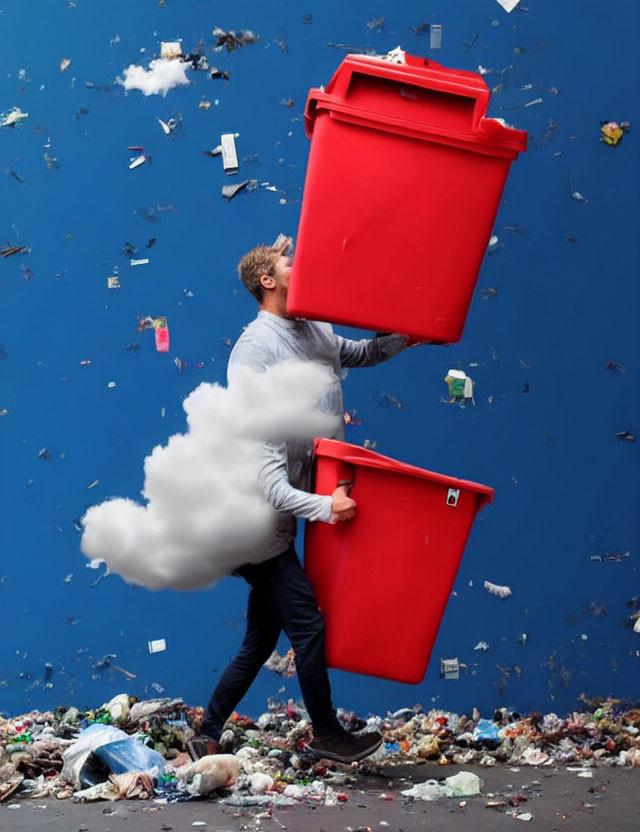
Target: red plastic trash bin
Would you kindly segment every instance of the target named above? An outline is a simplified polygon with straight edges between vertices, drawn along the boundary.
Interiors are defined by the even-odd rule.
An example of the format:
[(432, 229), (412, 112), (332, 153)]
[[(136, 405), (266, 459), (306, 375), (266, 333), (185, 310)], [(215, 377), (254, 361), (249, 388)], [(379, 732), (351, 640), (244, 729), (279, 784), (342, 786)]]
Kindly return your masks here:
[(485, 503), (493, 500), (494, 490), (487, 486), (427, 471), (352, 445), (327, 439), (315, 439), (315, 493), (331, 494), (341, 479), (353, 480), (351, 495), (358, 505), (355, 519), (340, 524), (306, 523), (304, 567), (318, 600), (326, 628), (326, 658), (330, 667), (417, 685), (423, 678), (475, 515)]
[(361, 55), (347, 55), (325, 90), (310, 89), (305, 112), (305, 128), (311, 144), (287, 308), (291, 315), (376, 330), (403, 333), (427, 342), (444, 343), (459, 341), (511, 162), (526, 148), (526, 134), (485, 116), (490, 93), (482, 77), (471, 72), (448, 69), (433, 61), (406, 55), (406, 65)]

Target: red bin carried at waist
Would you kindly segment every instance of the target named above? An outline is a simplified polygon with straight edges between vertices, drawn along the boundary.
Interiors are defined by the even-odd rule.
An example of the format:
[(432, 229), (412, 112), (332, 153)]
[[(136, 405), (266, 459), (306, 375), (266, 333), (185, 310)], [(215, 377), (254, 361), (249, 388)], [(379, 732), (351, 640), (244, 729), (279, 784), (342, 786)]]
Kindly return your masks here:
[(355, 519), (334, 525), (306, 523), (304, 567), (318, 600), (326, 628), (326, 658), (331, 667), (412, 684), (422, 682), (475, 515), (485, 503), (493, 500), (494, 490), (487, 486), (427, 471), (353, 445), (326, 439), (316, 439), (314, 444), (316, 468), (315, 491), (320, 494), (331, 494), (341, 479), (353, 481), (351, 495), (358, 505)]
[(485, 117), (490, 92), (481, 76), (471, 72), (448, 69), (433, 61), (406, 55), (406, 64), (361, 55), (347, 55), (325, 90), (310, 89), (305, 112), (305, 128), (311, 144), (287, 308), (291, 315), (376, 330), (401, 333), (435, 343), (456, 342), (460, 337), (511, 163), (526, 147), (526, 132), (507, 127), (498, 120)]

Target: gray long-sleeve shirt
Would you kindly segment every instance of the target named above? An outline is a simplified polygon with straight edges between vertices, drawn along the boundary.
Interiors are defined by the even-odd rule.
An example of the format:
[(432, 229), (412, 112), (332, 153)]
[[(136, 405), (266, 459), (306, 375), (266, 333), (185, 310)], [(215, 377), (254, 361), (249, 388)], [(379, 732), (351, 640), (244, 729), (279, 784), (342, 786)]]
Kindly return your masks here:
[[(333, 379), (332, 384), (320, 403), (321, 410), (340, 416), (339, 427), (331, 438), (344, 440), (342, 373), (347, 368), (372, 366), (396, 355), (407, 346), (407, 338), (399, 334), (353, 341), (334, 334), (331, 324), (286, 318), (261, 310), (240, 336), (230, 355), (227, 372), (229, 383), (237, 366), (246, 366), (261, 372), (276, 363), (293, 360), (317, 362), (331, 369)], [(260, 472), (260, 485), (267, 500), (278, 513), (276, 529), (260, 553), (256, 553), (250, 560), (257, 561), (283, 553), (294, 541), (296, 534), (296, 518), (328, 522), (331, 515), (331, 496), (311, 494), (312, 441), (296, 441), (265, 443), (263, 447), (263, 462)]]

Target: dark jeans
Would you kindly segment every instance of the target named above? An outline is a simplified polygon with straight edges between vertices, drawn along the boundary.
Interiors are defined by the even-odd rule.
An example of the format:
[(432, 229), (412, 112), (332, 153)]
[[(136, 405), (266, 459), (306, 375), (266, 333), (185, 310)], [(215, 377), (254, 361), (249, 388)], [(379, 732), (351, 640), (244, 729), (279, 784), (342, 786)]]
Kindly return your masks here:
[(314, 594), (293, 547), (284, 553), (258, 564), (249, 564), (235, 571), (250, 584), (247, 615), (247, 631), (239, 653), (224, 672), (212, 695), (200, 731), (218, 740), (224, 724), (251, 685), (263, 665), (275, 648), (282, 629), (294, 648), (297, 673), (302, 693), (316, 736), (330, 731), (338, 725), (331, 698), (331, 692), (324, 652), (324, 626)]

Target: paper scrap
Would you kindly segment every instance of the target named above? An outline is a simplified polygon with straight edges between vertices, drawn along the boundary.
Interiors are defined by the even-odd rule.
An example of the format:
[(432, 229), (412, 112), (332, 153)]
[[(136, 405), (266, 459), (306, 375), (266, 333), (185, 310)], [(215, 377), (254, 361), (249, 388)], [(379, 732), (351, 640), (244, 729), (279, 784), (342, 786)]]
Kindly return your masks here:
[(489, 593), (497, 596), (503, 599), (505, 599), (512, 594), (512, 590), (507, 586), (497, 585), (485, 580), (484, 583), (484, 587)]
[(515, 7), (519, 4), (520, 0), (497, 0), (497, 1), (507, 13), (511, 13)]
[(20, 108), (15, 105), (8, 113), (0, 115), (0, 127), (13, 126), (21, 120), (27, 118), (29, 114), (22, 112)]
[(133, 159), (129, 165), (129, 169), (132, 170), (140, 166), (145, 163), (146, 159), (145, 154), (141, 154), (134, 159)]
[(161, 59), (172, 59), (179, 58), (182, 54), (182, 50), (180, 40), (175, 42), (161, 42)]

